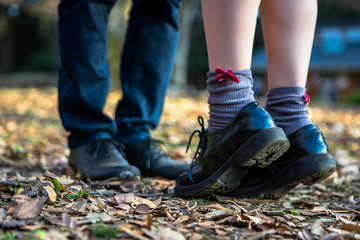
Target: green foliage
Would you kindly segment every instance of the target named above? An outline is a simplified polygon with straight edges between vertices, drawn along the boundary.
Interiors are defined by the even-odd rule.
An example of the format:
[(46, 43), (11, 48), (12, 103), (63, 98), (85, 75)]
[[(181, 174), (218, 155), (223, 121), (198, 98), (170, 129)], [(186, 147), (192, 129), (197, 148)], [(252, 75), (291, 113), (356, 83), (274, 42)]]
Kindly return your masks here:
[(34, 236), (36, 240), (46, 240), (48, 239), (46, 231), (42, 229), (38, 230), (37, 229), (34, 233)]
[(296, 212), (295, 207), (294, 209), (292, 205), (291, 208), (290, 213), (292, 216), (300, 214), (299, 212)]
[(29, 152), (25, 150), (21, 144), (17, 143), (12, 146), (12, 158), (20, 160), (22, 160), (26, 159), (29, 153)]
[(108, 226), (104, 224), (97, 224), (92, 226), (91, 225), (91, 230), (94, 235), (98, 237), (104, 237), (106, 238), (115, 237), (117, 233), (116, 227), (112, 226)]
[(61, 184), (59, 182), (56, 178), (55, 178), (51, 179), (51, 180), (55, 188), (55, 191), (57, 195), (61, 192), (62, 188)]
[(13, 240), (15, 239), (17, 234), (14, 232), (9, 232), (2, 234), (1, 239), (2, 240)]
[(18, 180), (18, 178), (15, 179), (15, 180), (18, 185), (22, 188), (24, 188), (23, 184)]
[(204, 205), (212, 203), (210, 202), (212, 201), (210, 201), (206, 199), (199, 198), (195, 199), (197, 198), (192, 198), (192, 201), (197, 203), (201, 205)]
[(78, 199), (91, 197), (91, 195), (90, 194), (86, 192), (81, 191), (76, 193), (71, 193), (67, 195), (66, 194), (66, 198), (70, 200), (74, 200)]

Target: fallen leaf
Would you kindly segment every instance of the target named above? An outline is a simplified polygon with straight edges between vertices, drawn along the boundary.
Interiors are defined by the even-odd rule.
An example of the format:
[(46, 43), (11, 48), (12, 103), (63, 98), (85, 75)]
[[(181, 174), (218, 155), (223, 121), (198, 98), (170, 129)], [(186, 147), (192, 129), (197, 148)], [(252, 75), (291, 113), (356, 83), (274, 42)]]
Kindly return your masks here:
[(143, 230), (146, 235), (154, 239), (165, 240), (185, 240), (185, 237), (179, 232), (173, 230), (169, 228), (162, 228), (158, 229), (152, 228), (150, 231), (145, 228)]
[(32, 200), (20, 203), (16, 208), (13, 213), (13, 216), (20, 219), (26, 219), (33, 218), (39, 215), (42, 209), (44, 204), (48, 198), (46, 197), (40, 197), (38, 198), (32, 199)]
[(316, 206), (312, 204), (307, 202), (301, 201), (296, 201), (291, 203), (293, 206), (302, 206), (312, 209)]
[(150, 211), (150, 207), (146, 204), (141, 204), (137, 205), (135, 209), (134, 208), (135, 212), (140, 213), (142, 214), (147, 213)]
[(85, 212), (87, 203), (87, 200), (81, 200), (81, 201), (74, 203), (70, 208), (70, 209), (75, 211), (78, 212)]
[(225, 210), (217, 210), (215, 211), (210, 212), (206, 214), (205, 213), (205, 217), (209, 219), (216, 219), (227, 216), (233, 214), (229, 211)]
[[(143, 236), (143, 231), (141, 230), (134, 230), (130, 228), (125, 228), (123, 231), (131, 237), (138, 240), (149, 240), (149, 238)], [(144, 230), (146, 230), (145, 228)]]
[(53, 225), (64, 226), (64, 222), (63, 222), (62, 218), (52, 217), (46, 218), (47, 222), (48, 221)]
[(73, 229), (73, 230), (77, 228), (77, 225), (75, 220), (68, 215), (67, 214), (63, 214), (62, 220), (65, 226), (67, 226), (71, 229)]
[(355, 232), (359, 234), (360, 234), (360, 227), (359, 225), (351, 224), (342, 224), (340, 228), (343, 230), (349, 231), (351, 232)]
[(131, 206), (124, 204), (120, 204), (114, 207), (119, 208), (124, 210), (129, 211), (130, 211), (131, 207)]
[(310, 212), (317, 213), (327, 213), (328, 211), (325, 207), (319, 206), (318, 206), (314, 207), (314, 208), (310, 210)]
[(0, 208), (0, 221), (1, 221), (6, 218), (7, 214), (8, 214), (7, 211), (2, 208)]
[(86, 215), (86, 218), (90, 220), (91, 222), (95, 223), (100, 221), (103, 222), (108, 222), (112, 220), (113, 220), (113, 218), (107, 214), (103, 212), (101, 213), (90, 213)]
[(141, 204), (145, 204), (149, 206), (152, 210), (152, 208), (156, 208), (158, 206), (155, 203), (145, 198), (140, 198), (142, 197), (135, 196), (134, 201), (131, 205), (134, 206)]
[(56, 202), (57, 198), (57, 195), (53, 188), (49, 185), (46, 186), (41, 188), (43, 188), (43, 190), (48, 194), (43, 194), (46, 195), (48, 198), (49, 196), (50, 201), (52, 202)]
[(31, 196), (20, 194), (16, 194), (12, 196), (12, 199), (18, 202), (19, 203), (25, 201), (29, 201), (33, 199), (30, 197)]
[(245, 214), (241, 215), (244, 216), (256, 224), (260, 224), (262, 221), (262, 219), (260, 218)]
[(201, 240), (205, 238), (200, 234), (193, 232), (190, 237), (189, 240)]
[(302, 229), (301, 231), (298, 231), (297, 236), (299, 239), (304, 240), (312, 240), (316, 238), (313, 235), (310, 231), (306, 229)]
[(312, 233), (321, 237), (325, 236), (327, 232), (326, 231), (324, 228), (322, 223), (321, 220), (316, 220), (311, 226), (311, 231)]
[(118, 204), (129, 204), (133, 203), (134, 199), (134, 194), (132, 193), (125, 193), (127, 194), (123, 194), (115, 195), (114, 198)]

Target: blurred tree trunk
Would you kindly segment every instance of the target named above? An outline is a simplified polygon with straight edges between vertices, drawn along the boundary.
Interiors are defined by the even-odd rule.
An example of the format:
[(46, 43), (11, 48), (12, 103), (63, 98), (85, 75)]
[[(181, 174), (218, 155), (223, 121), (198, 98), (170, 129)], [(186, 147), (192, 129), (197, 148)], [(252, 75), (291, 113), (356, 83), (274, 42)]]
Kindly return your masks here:
[(175, 63), (172, 82), (171, 87), (177, 90), (183, 90), (186, 88), (187, 84), (188, 62), (190, 46), (191, 46), (191, 34), (194, 23), (196, 12), (199, 11), (200, 4), (200, 0), (183, 0), (182, 5), (180, 11), (180, 33), (178, 49), (177, 50)]

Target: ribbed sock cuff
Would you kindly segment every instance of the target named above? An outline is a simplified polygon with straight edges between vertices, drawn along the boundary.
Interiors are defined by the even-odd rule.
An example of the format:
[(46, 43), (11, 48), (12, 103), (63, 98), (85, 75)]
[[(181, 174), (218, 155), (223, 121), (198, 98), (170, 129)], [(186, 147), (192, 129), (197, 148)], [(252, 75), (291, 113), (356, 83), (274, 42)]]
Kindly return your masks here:
[(209, 114), (208, 129), (210, 131), (216, 131), (221, 129), (227, 125), (240, 110), (250, 102), (255, 101), (254, 97), (254, 93), (252, 89), (253, 83), (252, 72), (248, 69), (249, 70), (235, 71), (234, 70), (234, 74), (239, 78), (239, 83), (233, 81), (228, 79), (220, 81), (214, 77), (218, 74), (214, 72), (208, 72), (207, 87), (209, 94), (208, 102), (210, 110)]
[(286, 135), (291, 135), (290, 134), (307, 125), (312, 123), (309, 117), (308, 111), (306, 110), (307, 102), (305, 98), (306, 89), (302, 87), (295, 86), (291, 87), (285, 87), (275, 88), (268, 91), (267, 95), (267, 99), (265, 108), (272, 117), (278, 126), (282, 128)]

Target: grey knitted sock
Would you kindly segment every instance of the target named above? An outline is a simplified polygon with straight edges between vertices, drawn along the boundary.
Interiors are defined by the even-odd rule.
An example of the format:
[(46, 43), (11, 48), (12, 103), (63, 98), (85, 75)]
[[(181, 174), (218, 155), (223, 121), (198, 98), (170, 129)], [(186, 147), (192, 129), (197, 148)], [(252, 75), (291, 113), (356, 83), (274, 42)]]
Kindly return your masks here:
[(249, 70), (235, 71), (233, 75), (238, 76), (239, 82), (235, 82), (230, 79), (225, 77), (225, 79), (219, 81), (215, 76), (219, 73), (212, 72), (208, 72), (207, 89), (209, 93), (208, 102), (210, 110), (209, 114), (208, 127), (208, 131), (217, 131), (221, 129), (227, 125), (241, 109), (249, 103), (256, 100), (254, 98), (254, 93), (252, 89), (253, 83), (252, 72), (248, 69)]
[(309, 117), (308, 111), (306, 109), (309, 100), (306, 92), (306, 88), (295, 86), (293, 87), (285, 87), (275, 88), (268, 91), (267, 95), (267, 99), (265, 108), (272, 117), (278, 126), (282, 128), (287, 136), (301, 128), (307, 125), (312, 123)]

